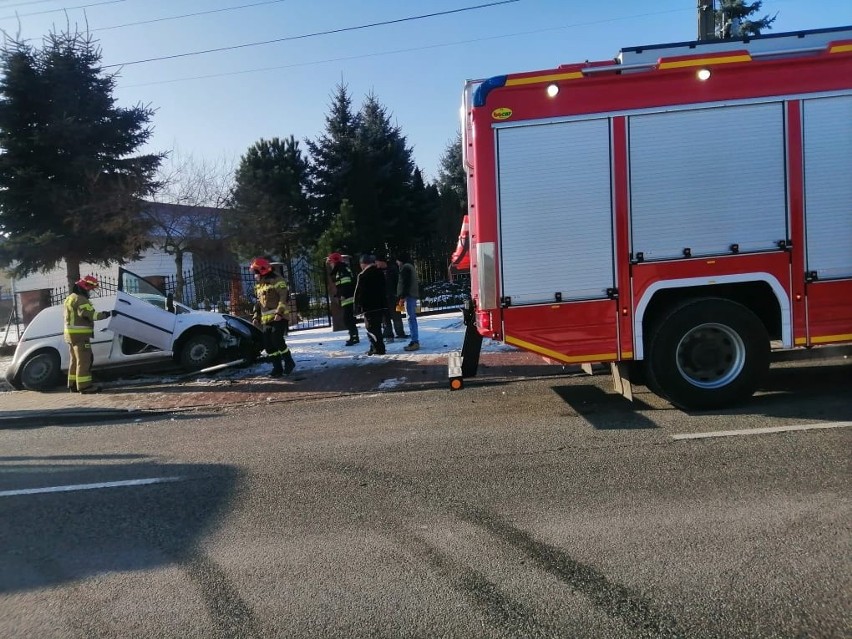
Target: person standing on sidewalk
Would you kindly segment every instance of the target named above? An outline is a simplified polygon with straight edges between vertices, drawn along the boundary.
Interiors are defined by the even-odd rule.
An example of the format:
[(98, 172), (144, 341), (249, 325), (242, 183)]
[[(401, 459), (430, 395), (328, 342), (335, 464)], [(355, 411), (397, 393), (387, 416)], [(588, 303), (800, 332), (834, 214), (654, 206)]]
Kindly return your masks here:
[(397, 288), (397, 295), (398, 303), (403, 306), (408, 317), (409, 331), (411, 341), (403, 350), (408, 351), (419, 351), (419, 334), (416, 316), (416, 307), (419, 294), (418, 280), (416, 271), (409, 254), (402, 254), (396, 259), (399, 267), (399, 280)]
[(396, 308), (397, 299), (396, 295), (399, 278), (399, 271), (396, 261), (384, 256), (376, 257), (376, 264), (385, 277), (387, 308), (383, 317), (383, 335), (386, 342), (393, 343), (395, 338), (408, 338), (404, 331), (401, 314)]
[[(286, 342), (285, 336), (288, 325), (286, 319), (288, 315), (287, 301), (289, 288), (283, 278), (273, 270), (269, 261), (264, 258), (255, 258), (250, 266), (256, 282), (255, 291), (257, 301), (254, 308), (253, 324), (263, 331), (265, 351), (273, 366), (269, 376), (274, 378), (290, 374), (295, 367), (295, 363)], [(282, 368), (282, 358), (284, 363)]]
[(355, 287), (352, 273), (339, 252), (333, 252), (328, 256), (327, 261), (331, 267), (331, 277), (334, 284), (337, 297), (340, 303), (343, 315), (344, 324), (349, 334), (349, 339), (345, 342), (345, 346), (352, 346), (359, 343), (359, 337), (354, 310), (354, 293)]
[(91, 346), (94, 330), (94, 322), (108, 318), (109, 312), (96, 312), (89, 299), (89, 293), (100, 285), (96, 277), (88, 275), (75, 282), (72, 292), (64, 301), (64, 341), (69, 345), (70, 361), (68, 372), (68, 390), (87, 394), (100, 392), (101, 387), (93, 385), (91, 371), (93, 360)]
[(364, 254), (360, 260), (361, 271), (358, 276), (354, 297), (356, 304), (364, 314), (366, 331), (371, 344), (368, 355), (384, 355), (386, 351), (382, 331), (382, 321), (387, 302), (384, 276), (376, 266), (375, 257), (369, 254)]

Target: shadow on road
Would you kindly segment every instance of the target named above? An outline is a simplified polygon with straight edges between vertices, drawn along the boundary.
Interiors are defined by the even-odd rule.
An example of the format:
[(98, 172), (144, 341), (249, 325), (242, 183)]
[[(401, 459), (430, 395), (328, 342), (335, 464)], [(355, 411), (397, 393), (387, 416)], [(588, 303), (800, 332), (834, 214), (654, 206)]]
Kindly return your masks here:
[(658, 427), (654, 422), (637, 411), (649, 410), (653, 408), (640, 399), (636, 399), (632, 402), (617, 394), (607, 392), (597, 386), (590, 384), (554, 386), (553, 391), (579, 415), (586, 419), (595, 428), (601, 430), (621, 430), (654, 429)]
[[(764, 415), (770, 417), (843, 421), (852, 421), (852, 403), (849, 399), (849, 393), (852, 388), (852, 363), (843, 362), (834, 364), (808, 365), (796, 364), (771, 368), (765, 381), (754, 396), (739, 406), (711, 411), (688, 411), (689, 415), (704, 416)], [(642, 386), (634, 387), (634, 401), (630, 402), (614, 392), (603, 389), (603, 376), (596, 376), (595, 381), (558, 386), (553, 389), (572, 409), (585, 418), (596, 428), (603, 430), (655, 428), (654, 422), (638, 411), (677, 410), (664, 400), (653, 395)], [(652, 405), (642, 399), (643, 394), (647, 396)]]
[[(0, 594), (52, 587), (112, 572), (146, 570), (169, 564), (191, 565), (198, 562), (196, 548), (207, 532), (216, 527), (230, 504), (238, 475), (230, 466), (203, 464), (166, 464), (132, 461), (136, 456), (91, 456), (23, 457), (0, 457)], [(13, 491), (145, 480), (155, 478), (176, 478), (167, 482), (27, 494), (8, 494)]]

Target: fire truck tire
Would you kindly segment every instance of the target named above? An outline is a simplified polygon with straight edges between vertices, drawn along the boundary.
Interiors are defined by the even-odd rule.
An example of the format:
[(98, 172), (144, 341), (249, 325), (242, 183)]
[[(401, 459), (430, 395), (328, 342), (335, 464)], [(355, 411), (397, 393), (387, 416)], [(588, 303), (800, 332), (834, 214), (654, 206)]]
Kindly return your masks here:
[(748, 399), (755, 391), (768, 370), (770, 343), (765, 326), (753, 312), (741, 304), (721, 298), (698, 298), (683, 302), (669, 310), (653, 328), (648, 344), (646, 372), (648, 387), (681, 409), (698, 410), (722, 408)]

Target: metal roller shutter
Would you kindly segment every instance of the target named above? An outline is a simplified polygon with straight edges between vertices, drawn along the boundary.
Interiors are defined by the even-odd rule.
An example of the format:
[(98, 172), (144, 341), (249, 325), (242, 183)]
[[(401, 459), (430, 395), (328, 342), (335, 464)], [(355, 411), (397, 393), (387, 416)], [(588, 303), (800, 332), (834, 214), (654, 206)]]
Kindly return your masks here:
[(634, 254), (641, 252), (646, 260), (682, 257), (685, 248), (689, 248), (693, 256), (727, 254), (735, 243), (741, 252), (768, 250), (776, 247), (778, 242), (787, 238), (787, 224), (783, 109), (780, 103), (720, 107), (632, 116), (629, 120), (632, 245)]
[(503, 295), (511, 297), (512, 305), (553, 302), (558, 291), (563, 300), (605, 298), (607, 289), (614, 286), (613, 263), (609, 120), (597, 119), (498, 129), (498, 158), (499, 202)]
[(828, 279), (852, 277), (852, 96), (842, 96), (803, 101), (804, 143), (805, 210), (807, 243), (807, 271), (816, 271), (819, 279)]

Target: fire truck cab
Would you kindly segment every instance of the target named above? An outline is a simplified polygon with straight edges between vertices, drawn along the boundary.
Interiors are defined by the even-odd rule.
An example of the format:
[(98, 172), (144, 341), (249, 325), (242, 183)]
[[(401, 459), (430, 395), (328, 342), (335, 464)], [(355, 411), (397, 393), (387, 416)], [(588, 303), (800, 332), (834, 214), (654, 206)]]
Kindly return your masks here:
[(852, 26), (727, 40), (623, 48), (615, 61), (587, 62), (467, 82), (462, 107), (463, 154), (468, 180), (471, 274), (471, 301), (464, 350), (451, 358), (451, 388), (475, 373), (482, 337), (500, 340), (564, 364), (610, 363), (623, 388), (640, 375), (649, 388), (683, 409), (719, 408), (751, 397), (767, 371), (773, 351), (852, 343)]

